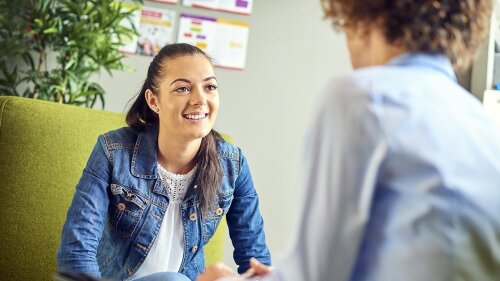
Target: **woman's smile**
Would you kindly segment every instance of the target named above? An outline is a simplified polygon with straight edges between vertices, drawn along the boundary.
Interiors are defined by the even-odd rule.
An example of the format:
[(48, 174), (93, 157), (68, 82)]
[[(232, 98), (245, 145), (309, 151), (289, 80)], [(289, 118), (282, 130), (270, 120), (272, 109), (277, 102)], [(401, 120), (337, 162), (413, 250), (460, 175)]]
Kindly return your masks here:
[(185, 114), (181, 115), (184, 116), (182, 117), (190, 121), (200, 122), (209, 117), (209, 113), (204, 113), (194, 112), (192, 113)]

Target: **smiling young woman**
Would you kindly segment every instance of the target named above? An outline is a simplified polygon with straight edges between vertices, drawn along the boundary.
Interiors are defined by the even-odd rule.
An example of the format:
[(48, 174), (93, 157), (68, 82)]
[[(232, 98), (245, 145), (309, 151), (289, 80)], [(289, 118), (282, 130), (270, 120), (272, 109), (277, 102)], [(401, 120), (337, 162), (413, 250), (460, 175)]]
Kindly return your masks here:
[(252, 256), (265, 264), (270, 264), (271, 260), (265, 241), (262, 218), (258, 208), (258, 199), (247, 162), (240, 149), (224, 141), (213, 128), (217, 116), (219, 105), (218, 85), (213, 66), (208, 56), (198, 48), (187, 44), (172, 44), (164, 47), (154, 58), (149, 67), (146, 79), (141, 90), (126, 116), (128, 126), (100, 136), (79, 183), (65, 223), (58, 255), (59, 270), (85, 273), (95, 276), (118, 280), (164, 281), (193, 280), (205, 269), (203, 247), (210, 239), (225, 214), (235, 251), (234, 257), (241, 273), (250, 267), (249, 261)]

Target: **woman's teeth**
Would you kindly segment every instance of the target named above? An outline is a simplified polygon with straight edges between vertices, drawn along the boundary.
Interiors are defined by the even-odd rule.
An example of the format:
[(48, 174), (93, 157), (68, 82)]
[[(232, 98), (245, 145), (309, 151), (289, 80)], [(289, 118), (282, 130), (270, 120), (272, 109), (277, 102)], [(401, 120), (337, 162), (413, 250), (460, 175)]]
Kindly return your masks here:
[(205, 118), (208, 114), (187, 114), (183, 116), (186, 118), (192, 120), (197, 120)]

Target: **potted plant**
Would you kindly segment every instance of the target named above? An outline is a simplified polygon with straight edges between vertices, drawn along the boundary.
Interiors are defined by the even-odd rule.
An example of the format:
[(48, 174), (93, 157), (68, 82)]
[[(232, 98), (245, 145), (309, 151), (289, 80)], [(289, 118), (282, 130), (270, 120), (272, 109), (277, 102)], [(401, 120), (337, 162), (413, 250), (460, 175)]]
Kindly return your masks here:
[(124, 55), (119, 52), (119, 48), (127, 38), (136, 35), (135, 27), (127, 28), (121, 23), (131, 20), (133, 10), (124, 10), (121, 2), (105, 0), (74, 1), (70, 0), (22, 0), (12, 1), (0, 0), (0, 95), (12, 95), (91, 107), (99, 100), (104, 108), (104, 89), (97, 83), (90, 80), (93, 75), (105, 69), (110, 74), (115, 70), (125, 70), (123, 62)]

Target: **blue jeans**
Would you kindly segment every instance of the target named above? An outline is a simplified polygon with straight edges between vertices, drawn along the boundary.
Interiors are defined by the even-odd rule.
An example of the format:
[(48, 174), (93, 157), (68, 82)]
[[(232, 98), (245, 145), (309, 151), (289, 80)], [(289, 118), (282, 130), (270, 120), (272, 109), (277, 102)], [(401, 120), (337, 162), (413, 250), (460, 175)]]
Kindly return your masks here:
[(190, 281), (190, 279), (184, 275), (174, 272), (159, 272), (153, 274), (142, 277), (138, 279), (133, 280), (135, 281)]

